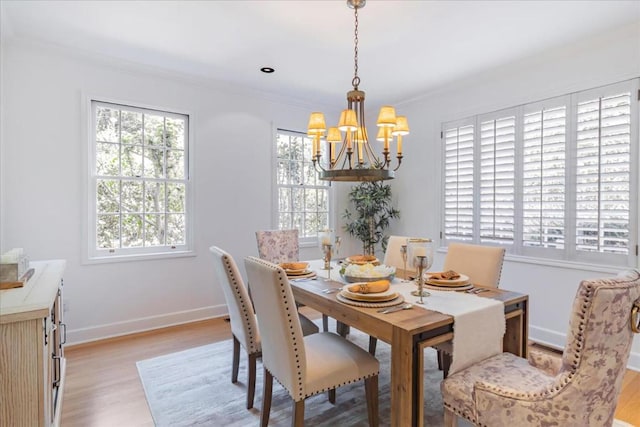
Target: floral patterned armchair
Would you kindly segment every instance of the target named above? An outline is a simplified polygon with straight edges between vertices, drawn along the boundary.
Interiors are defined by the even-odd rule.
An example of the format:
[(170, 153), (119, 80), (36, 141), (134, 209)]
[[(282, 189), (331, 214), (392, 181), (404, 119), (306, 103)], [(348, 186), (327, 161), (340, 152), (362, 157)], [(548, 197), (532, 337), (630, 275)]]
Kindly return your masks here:
[(508, 353), (497, 355), (450, 376), (441, 385), (445, 410), (445, 426), (456, 426), (456, 414), (480, 426), (516, 425), (521, 426), (611, 426), (632, 342), (634, 325), (630, 319), (634, 304), (640, 303), (640, 273), (634, 269), (610, 279), (585, 280), (580, 283), (574, 302), (565, 349), (561, 360), (542, 354), (532, 354), (528, 361)]

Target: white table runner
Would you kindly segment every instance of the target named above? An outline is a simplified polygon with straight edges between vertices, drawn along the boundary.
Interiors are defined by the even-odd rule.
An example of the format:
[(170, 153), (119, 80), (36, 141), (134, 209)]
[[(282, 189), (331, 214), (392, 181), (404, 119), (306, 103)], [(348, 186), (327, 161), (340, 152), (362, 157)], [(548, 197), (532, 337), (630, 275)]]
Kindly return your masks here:
[[(496, 300), (462, 292), (428, 290), (430, 296), (424, 298), (425, 304), (422, 306), (415, 304), (418, 298), (410, 293), (418, 288), (413, 282), (406, 282), (396, 279), (391, 286), (404, 297), (406, 302), (414, 303), (417, 311), (421, 307), (449, 315), (454, 317), (454, 331), (452, 361), (449, 373), (452, 374), (482, 360), (502, 352), (502, 346), (503, 338), (506, 328), (503, 302)], [(320, 277), (327, 277), (327, 271), (321, 269), (321, 265), (314, 262), (312, 265)], [(331, 279), (345, 283), (335, 267), (331, 272)]]
[[(425, 304), (420, 307), (446, 314), (454, 317), (454, 329), (452, 361), (449, 373), (452, 374), (482, 360), (502, 352), (502, 342), (506, 327), (504, 313), (504, 303), (500, 301), (462, 292), (427, 290), (431, 295), (423, 298)], [(417, 290), (417, 286), (413, 283), (395, 283), (391, 286), (404, 296), (407, 302), (415, 303), (419, 298), (411, 295), (411, 291)]]

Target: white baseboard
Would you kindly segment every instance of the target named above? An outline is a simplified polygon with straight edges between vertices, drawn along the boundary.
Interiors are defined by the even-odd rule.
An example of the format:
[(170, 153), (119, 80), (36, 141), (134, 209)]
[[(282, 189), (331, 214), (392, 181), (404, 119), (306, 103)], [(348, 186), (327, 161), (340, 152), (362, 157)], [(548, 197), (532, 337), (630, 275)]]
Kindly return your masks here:
[(92, 327), (69, 330), (67, 333), (67, 345), (73, 345), (120, 336), (167, 327), (192, 322), (213, 318), (220, 317), (228, 314), (227, 305), (218, 305), (176, 312), (102, 325)]
[[(566, 334), (562, 334), (551, 330), (530, 325), (529, 328), (529, 339), (549, 347), (562, 351), (566, 342)], [(627, 367), (628, 369), (640, 372), (640, 353), (632, 351), (629, 356)]]

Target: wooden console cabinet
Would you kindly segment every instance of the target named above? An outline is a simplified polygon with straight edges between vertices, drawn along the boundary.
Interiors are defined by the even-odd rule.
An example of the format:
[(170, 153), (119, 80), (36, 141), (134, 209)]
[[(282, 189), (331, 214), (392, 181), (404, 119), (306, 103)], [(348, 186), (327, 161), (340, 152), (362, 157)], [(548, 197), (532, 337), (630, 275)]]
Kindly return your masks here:
[(61, 260), (32, 262), (30, 266), (35, 268), (35, 273), (22, 288), (0, 290), (0, 427), (59, 426), (61, 413), (65, 370), (64, 345), (67, 326), (63, 323), (62, 290), (62, 278), (67, 261)]

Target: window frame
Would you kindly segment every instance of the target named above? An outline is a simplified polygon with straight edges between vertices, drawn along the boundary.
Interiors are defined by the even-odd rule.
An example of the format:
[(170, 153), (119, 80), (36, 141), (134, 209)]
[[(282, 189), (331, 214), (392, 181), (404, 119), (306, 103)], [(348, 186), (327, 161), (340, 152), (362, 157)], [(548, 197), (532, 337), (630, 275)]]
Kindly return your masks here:
[[(302, 137), (311, 140), (306, 133), (301, 132), (274, 126), (273, 130), (272, 157), (272, 169), (273, 173), (272, 182), (272, 203), (273, 207), (272, 212), (272, 229), (279, 229), (279, 217), (280, 213), (279, 204), (280, 199), (279, 192), (281, 187), (292, 188), (293, 184), (278, 184), (278, 151), (277, 147), (279, 134)], [(317, 178), (317, 172), (313, 172), (315, 173), (317, 183), (313, 185), (300, 184), (301, 187), (315, 189), (327, 189), (327, 201), (328, 205), (327, 216), (328, 227), (335, 230), (335, 193), (331, 181), (322, 181)], [(304, 236), (302, 230), (299, 230), (299, 247), (313, 247), (318, 245), (318, 240), (317, 236)], [(324, 141), (321, 141), (321, 147), (324, 147)]]
[[(555, 97), (489, 113), (479, 114), (463, 119), (453, 120), (441, 123), (442, 170), (441, 199), (442, 204), (440, 242), (443, 247), (452, 242), (457, 242), (499, 246), (507, 248), (507, 253), (542, 260), (560, 260), (570, 263), (584, 263), (606, 266), (638, 266), (639, 218), (640, 211), (638, 193), (640, 189), (639, 175), (640, 163), (639, 137), (640, 109), (640, 79), (634, 79)], [(628, 255), (597, 252), (577, 251), (575, 246), (576, 240), (576, 196), (577, 138), (577, 106), (579, 102), (599, 97), (611, 96), (623, 92), (630, 92), (630, 121), (629, 224)], [(523, 246), (523, 180), (524, 116), (539, 109), (554, 107), (566, 107), (565, 122), (565, 157), (564, 240), (564, 249)], [(479, 233), (480, 197), (480, 125), (487, 118), (497, 118), (509, 111), (516, 111), (515, 162), (515, 204), (514, 215), (515, 237), (513, 245), (488, 242), (481, 242)], [(471, 239), (461, 239), (448, 237), (446, 233), (446, 158), (445, 135), (453, 129), (462, 127), (466, 124), (474, 127), (474, 179), (473, 234)]]
[[(194, 247), (194, 216), (193, 212), (194, 200), (193, 182), (194, 170), (194, 115), (187, 111), (173, 107), (147, 105), (137, 102), (126, 101), (98, 96), (85, 96), (87, 136), (87, 157), (86, 178), (84, 182), (87, 187), (85, 193), (86, 197), (84, 221), (86, 221), (82, 238), (87, 247), (82, 261), (86, 264), (131, 261), (149, 259), (195, 256)], [(97, 248), (97, 193), (96, 186), (98, 178), (96, 166), (97, 145), (96, 136), (96, 109), (99, 105), (123, 110), (147, 113), (153, 113), (167, 117), (184, 118), (186, 122), (184, 130), (185, 134), (184, 151), (184, 179), (180, 180), (185, 184), (185, 204), (184, 208), (185, 234), (185, 244), (109, 249)], [(177, 182), (169, 178), (152, 178), (153, 183), (160, 181), (164, 183)], [(145, 177), (141, 177), (140, 182), (146, 182)], [(120, 171), (120, 177), (126, 178)], [(117, 144), (121, 147), (121, 141)]]

